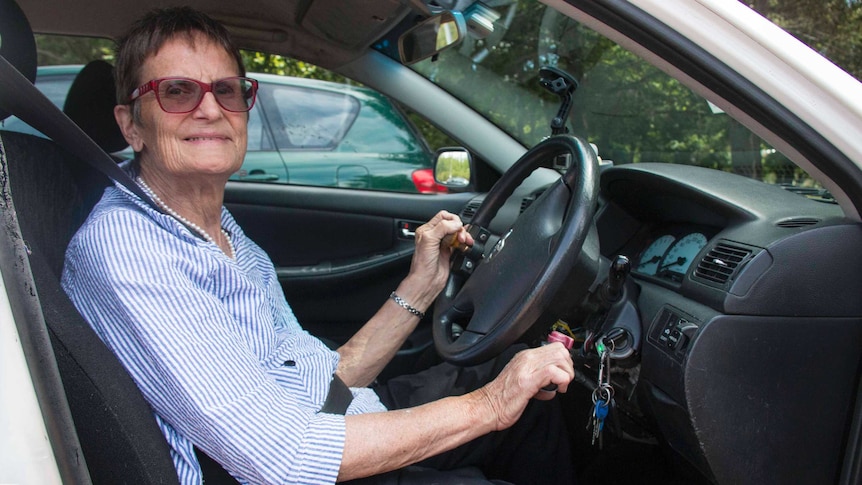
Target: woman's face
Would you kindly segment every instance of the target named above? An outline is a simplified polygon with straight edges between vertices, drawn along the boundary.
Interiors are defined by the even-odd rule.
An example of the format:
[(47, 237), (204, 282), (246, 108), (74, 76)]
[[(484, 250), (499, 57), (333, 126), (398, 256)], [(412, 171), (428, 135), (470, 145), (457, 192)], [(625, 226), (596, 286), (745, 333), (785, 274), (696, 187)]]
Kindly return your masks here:
[[(241, 166), (247, 147), (247, 113), (225, 111), (216, 101), (212, 93), (206, 93), (198, 107), (189, 113), (167, 113), (161, 109), (154, 93), (147, 93), (136, 100), (140, 105), (140, 123), (133, 123), (131, 115), (132, 106), (126, 106), (126, 116), (117, 117), (133, 149), (140, 153), (141, 164), (159, 172), (161, 176), (180, 176), (189, 181), (197, 177), (222, 176), (225, 180)], [(232, 56), (221, 47), (201, 35), (197, 35), (192, 45), (185, 36), (166, 42), (157, 53), (145, 61), (139, 83), (144, 84), (151, 80), (166, 77), (186, 77), (207, 83), (240, 74)]]

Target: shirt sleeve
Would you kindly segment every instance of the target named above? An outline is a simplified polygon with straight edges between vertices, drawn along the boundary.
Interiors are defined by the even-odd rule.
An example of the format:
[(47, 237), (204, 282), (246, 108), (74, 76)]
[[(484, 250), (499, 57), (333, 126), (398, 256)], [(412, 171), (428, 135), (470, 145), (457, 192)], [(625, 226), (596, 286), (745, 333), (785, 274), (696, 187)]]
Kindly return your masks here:
[[(262, 367), (254, 348), (235, 331), (239, 323), (216, 296), (200, 283), (206, 281), (223, 289), (232, 282), (219, 280), (214, 266), (199, 256), (202, 250), (194, 240), (177, 242), (177, 236), (158, 229), (143, 213), (126, 210), (103, 213), (79, 230), (68, 250), (62, 285), (84, 317), (121, 360), (159, 417), (241, 479), (256, 483), (334, 483), (340, 466), (345, 436), (344, 416), (321, 414), (300, 403)], [(262, 311), (251, 307), (248, 312)]]

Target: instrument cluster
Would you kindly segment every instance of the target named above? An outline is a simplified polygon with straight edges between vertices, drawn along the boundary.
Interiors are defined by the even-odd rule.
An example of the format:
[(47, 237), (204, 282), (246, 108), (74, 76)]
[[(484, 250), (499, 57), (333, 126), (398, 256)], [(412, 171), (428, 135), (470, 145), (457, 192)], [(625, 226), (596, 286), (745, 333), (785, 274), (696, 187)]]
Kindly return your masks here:
[(634, 267), (634, 271), (640, 274), (652, 276), (675, 282), (681, 282), (702, 249), (707, 245), (711, 231), (706, 231), (699, 229), (690, 229), (688, 230), (668, 231), (659, 233), (647, 240), (644, 248), (640, 254)]

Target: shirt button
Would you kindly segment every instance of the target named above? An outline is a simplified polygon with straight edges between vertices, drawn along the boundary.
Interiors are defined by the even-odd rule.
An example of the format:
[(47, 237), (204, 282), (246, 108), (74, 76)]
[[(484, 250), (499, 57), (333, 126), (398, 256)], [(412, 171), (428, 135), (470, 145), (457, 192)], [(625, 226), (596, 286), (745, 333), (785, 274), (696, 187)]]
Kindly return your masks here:
[(286, 360), (282, 365), (286, 367), (294, 367), (296, 364), (296, 362), (292, 360)]

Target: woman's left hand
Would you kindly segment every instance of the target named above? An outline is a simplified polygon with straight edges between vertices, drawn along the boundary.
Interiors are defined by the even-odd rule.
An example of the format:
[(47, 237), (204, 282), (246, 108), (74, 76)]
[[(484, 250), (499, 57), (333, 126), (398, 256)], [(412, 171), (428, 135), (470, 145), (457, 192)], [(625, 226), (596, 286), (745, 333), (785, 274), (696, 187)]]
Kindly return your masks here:
[[(378, 312), (344, 345), (338, 349), (341, 358), (338, 365), (338, 375), (351, 387), (367, 386), (376, 378), (382, 369), (391, 359), (420, 321), (415, 312), (405, 310), (402, 303), (394, 304), (390, 298)], [(421, 312), (427, 312), (446, 282), (449, 274), (449, 260), (452, 253), (451, 238), (441, 248), (441, 242), (451, 234), (462, 243), (472, 246), (473, 238), (467, 232), (459, 217), (446, 211), (441, 211), (425, 224), (418, 228), (415, 234), (415, 249), (409, 274), (395, 289), (395, 294), (409, 306)]]

